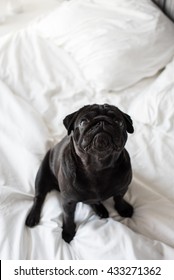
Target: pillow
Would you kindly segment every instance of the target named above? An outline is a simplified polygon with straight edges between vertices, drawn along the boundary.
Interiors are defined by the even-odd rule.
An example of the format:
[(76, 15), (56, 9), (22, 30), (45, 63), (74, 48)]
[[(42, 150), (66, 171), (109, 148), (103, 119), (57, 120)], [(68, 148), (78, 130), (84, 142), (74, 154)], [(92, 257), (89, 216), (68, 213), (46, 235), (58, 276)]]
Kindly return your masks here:
[(134, 84), (143, 79), (154, 75), (168, 63), (174, 54), (174, 24), (149, 0), (133, 0), (129, 1), (125, 0), (71, 0), (64, 3), (52, 13), (45, 17), (36, 24), (36, 28), (44, 36), (55, 41), (57, 45), (62, 47), (71, 54), (80, 68), (85, 78), (95, 90), (121, 90)]

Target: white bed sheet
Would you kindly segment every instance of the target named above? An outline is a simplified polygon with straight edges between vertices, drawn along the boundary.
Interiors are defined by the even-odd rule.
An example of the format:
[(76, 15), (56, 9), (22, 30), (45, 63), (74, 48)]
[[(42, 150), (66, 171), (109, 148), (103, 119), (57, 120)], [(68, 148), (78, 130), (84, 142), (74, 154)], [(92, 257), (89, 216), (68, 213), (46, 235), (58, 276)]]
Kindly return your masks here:
[[(126, 90), (119, 92), (96, 92), (84, 78), (78, 66), (64, 49), (55, 45), (53, 41), (42, 38), (31, 26), (15, 33), (0, 37), (0, 156), (0, 225), (1, 229), (0, 240), (0, 259), (174, 259), (174, 187), (173, 183), (174, 157), (174, 58), (163, 71), (154, 77), (143, 81)], [(114, 209), (112, 198), (104, 202), (110, 214), (109, 219), (99, 219), (90, 207), (81, 203), (77, 205), (75, 216), (77, 227), (77, 232), (72, 242), (68, 244), (62, 240), (62, 217), (61, 198), (59, 192), (53, 191), (47, 197), (43, 209), (40, 223), (37, 227), (30, 229), (25, 226), (25, 219), (33, 201), (34, 193), (34, 179), (40, 163), (46, 151), (66, 134), (62, 121), (67, 114), (86, 104), (95, 103), (112, 103), (131, 115), (134, 123), (135, 133), (129, 137), (126, 147), (130, 153), (134, 175), (126, 199), (134, 206), (135, 212), (132, 219), (121, 218)]]

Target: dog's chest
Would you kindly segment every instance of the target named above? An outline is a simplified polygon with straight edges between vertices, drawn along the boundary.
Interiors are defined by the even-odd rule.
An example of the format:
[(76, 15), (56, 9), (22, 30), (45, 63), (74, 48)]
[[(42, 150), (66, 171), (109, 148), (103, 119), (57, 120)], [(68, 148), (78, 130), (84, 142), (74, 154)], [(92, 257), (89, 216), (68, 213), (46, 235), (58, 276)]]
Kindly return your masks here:
[(89, 204), (108, 199), (109, 197), (117, 195), (122, 195), (126, 192), (128, 184), (128, 179), (130, 173), (130, 169), (125, 172), (120, 172), (120, 169), (112, 169), (108, 170), (104, 170), (99, 172), (94, 171), (91, 175), (91, 176), (82, 175), (77, 177), (75, 185), (75, 188), (78, 194), (79, 201), (85, 202)]

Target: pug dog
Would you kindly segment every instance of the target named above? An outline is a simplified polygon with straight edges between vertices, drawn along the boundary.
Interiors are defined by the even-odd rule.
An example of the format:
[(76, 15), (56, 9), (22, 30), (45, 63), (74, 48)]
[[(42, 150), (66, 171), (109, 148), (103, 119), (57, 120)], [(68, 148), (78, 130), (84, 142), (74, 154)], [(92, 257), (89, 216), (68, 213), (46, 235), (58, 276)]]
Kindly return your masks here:
[(74, 222), (74, 216), (76, 205), (79, 201), (90, 205), (97, 215), (101, 218), (107, 218), (109, 215), (107, 210), (101, 202), (113, 196), (116, 211), (123, 217), (131, 217), (133, 214), (133, 207), (127, 202), (123, 198), (127, 190), (132, 178), (132, 169), (129, 155), (125, 147), (127, 139), (127, 133), (133, 133), (134, 131), (132, 120), (129, 115), (124, 113), (115, 106), (106, 104), (102, 105), (94, 104), (85, 106), (77, 111), (66, 116), (63, 121), (64, 125), (67, 130), (67, 134), (60, 142), (47, 152), (38, 171), (35, 182), (35, 194), (34, 203), (30, 211), (26, 220), (26, 225), (31, 228), (39, 223), (43, 203), (47, 193), (54, 189), (60, 191), (63, 209), (63, 225), (62, 236), (65, 241), (69, 243), (75, 235), (76, 230), (76, 226)]

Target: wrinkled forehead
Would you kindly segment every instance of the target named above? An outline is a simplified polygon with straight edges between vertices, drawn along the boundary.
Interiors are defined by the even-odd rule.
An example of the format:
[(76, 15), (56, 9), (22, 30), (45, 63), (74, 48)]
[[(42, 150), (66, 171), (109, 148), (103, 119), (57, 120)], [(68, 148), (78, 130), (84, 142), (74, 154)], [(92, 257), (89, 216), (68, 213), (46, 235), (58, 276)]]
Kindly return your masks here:
[(90, 118), (91, 119), (97, 116), (101, 116), (105, 115), (112, 118), (113, 117), (115, 117), (122, 118), (122, 114), (120, 110), (116, 107), (112, 105), (106, 104), (102, 105), (94, 104), (93, 105), (89, 105), (84, 107), (79, 114), (77, 118), (77, 122), (80, 119), (86, 118)]

